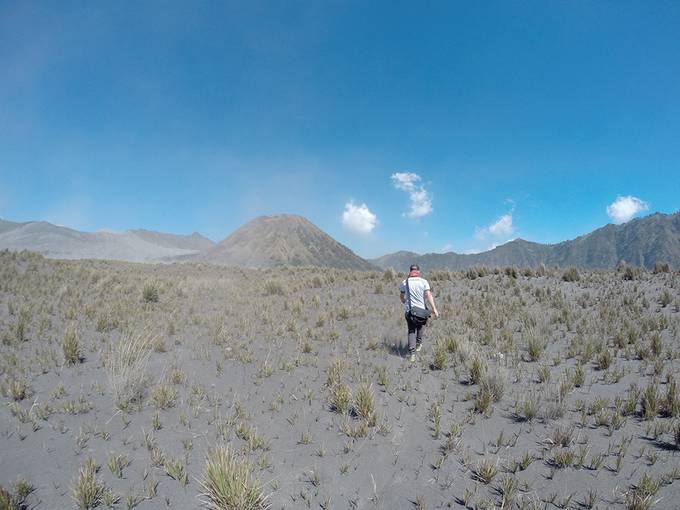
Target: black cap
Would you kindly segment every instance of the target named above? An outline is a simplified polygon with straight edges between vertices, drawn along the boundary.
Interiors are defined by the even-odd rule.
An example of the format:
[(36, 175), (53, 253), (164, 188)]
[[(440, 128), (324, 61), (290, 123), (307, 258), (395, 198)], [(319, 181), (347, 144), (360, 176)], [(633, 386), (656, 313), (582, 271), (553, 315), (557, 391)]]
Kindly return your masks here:
[(418, 264), (412, 264), (409, 269), (410, 271), (419, 270), (420, 270), (420, 268)]

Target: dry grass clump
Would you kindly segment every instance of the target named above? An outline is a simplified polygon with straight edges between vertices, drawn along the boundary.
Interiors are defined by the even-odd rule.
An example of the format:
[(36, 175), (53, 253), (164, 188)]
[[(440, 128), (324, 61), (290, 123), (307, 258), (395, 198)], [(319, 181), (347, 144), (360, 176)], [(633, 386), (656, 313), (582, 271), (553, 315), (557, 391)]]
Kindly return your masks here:
[(640, 397), (640, 401), (642, 412), (642, 416), (647, 420), (654, 418), (658, 413), (661, 402), (661, 395), (657, 385), (653, 384), (649, 384), (645, 390), (642, 393)]
[(484, 375), (479, 383), (479, 389), (476, 395), (474, 410), (479, 413), (484, 414), (488, 412), (492, 404), (500, 401), (503, 397), (505, 385), (507, 382), (505, 372), (501, 371), (490, 375)]
[(644, 474), (637, 485), (633, 486), (625, 495), (625, 505), (628, 510), (647, 510), (653, 506), (657, 501), (654, 498), (660, 487), (660, 482), (655, 480), (647, 474)]
[(263, 436), (259, 435), (255, 429), (245, 422), (242, 422), (238, 424), (235, 432), (238, 437), (246, 442), (250, 450), (253, 451), (259, 449), (265, 451), (270, 449), (270, 444)]
[(159, 384), (154, 386), (150, 394), (151, 401), (156, 409), (165, 410), (174, 407), (178, 393), (177, 389), (167, 384)]
[(663, 401), (664, 415), (668, 417), (676, 417), (680, 416), (680, 392), (678, 388), (677, 383), (673, 375), (669, 374), (667, 379), (666, 394)]
[(347, 413), (350, 409), (352, 398), (352, 394), (350, 388), (344, 384), (336, 384), (331, 388), (330, 401), (330, 406), (332, 411), (342, 414)]
[(574, 267), (571, 267), (565, 271), (562, 276), (562, 280), (566, 282), (575, 282), (580, 281), (580, 275), (578, 270)]
[(333, 361), (329, 366), (327, 370), (327, 383), (326, 383), (328, 387), (333, 387), (341, 382), (345, 367), (345, 363), (342, 358), (338, 358)]
[(146, 332), (132, 333), (122, 337), (114, 346), (106, 360), (106, 366), (109, 382), (113, 392), (115, 402), (119, 409), (126, 410), (131, 404), (140, 402), (143, 398), (147, 380), (146, 368), (155, 338)]
[(653, 274), (656, 274), (669, 273), (671, 269), (669, 264), (665, 262), (658, 262), (658, 261), (654, 264), (653, 269)]
[(84, 510), (95, 508), (101, 504), (103, 496), (106, 490), (104, 485), (97, 477), (98, 468), (93, 459), (89, 458), (81, 468), (72, 486), (72, 497), (79, 509)]
[(66, 332), (62, 340), (61, 345), (64, 357), (64, 360), (67, 365), (71, 365), (79, 363), (83, 360), (82, 347), (80, 339), (80, 335), (76, 327), (69, 327)]
[(159, 291), (158, 286), (152, 283), (148, 283), (143, 287), (142, 294), (142, 298), (144, 302), (149, 303), (157, 303), (159, 300)]
[(527, 395), (520, 400), (518, 399), (515, 404), (514, 418), (518, 421), (532, 422), (537, 418), (539, 413), (540, 399), (537, 395)]
[(495, 461), (489, 458), (481, 458), (477, 463), (473, 470), (474, 478), (488, 485), (498, 473), (498, 460)]
[(519, 490), (519, 484), (516, 478), (509, 476), (507, 476), (500, 482), (496, 488), (496, 492), (502, 497), (500, 508), (512, 508)]
[(1, 386), (2, 394), (10, 398), (14, 401), (21, 401), (31, 395), (31, 391), (28, 382), (24, 377), (16, 375), (9, 375), (5, 380)]
[(445, 342), (437, 342), (434, 347), (432, 367), (435, 370), (443, 370), (446, 366), (448, 358), (448, 351)]
[(285, 295), (285, 290), (283, 284), (279, 280), (271, 279), (266, 281), (264, 286), (265, 294), (269, 296), (276, 295)]
[(386, 391), (390, 384), (390, 376), (388, 370), (386, 366), (379, 366), (377, 370), (377, 374), (378, 384), (383, 387), (384, 391)]
[(468, 370), (468, 383), (472, 385), (480, 383), (486, 376), (488, 369), (488, 363), (479, 356), (474, 356), (471, 361)]
[(181, 460), (169, 458), (164, 461), (163, 467), (167, 475), (171, 478), (181, 483), (182, 485), (186, 486), (189, 482), (185, 467)]
[(623, 280), (628, 281), (636, 280), (640, 278), (642, 274), (642, 269), (639, 267), (633, 266), (629, 264), (621, 264), (616, 270), (622, 274)]
[(376, 426), (377, 418), (377, 413), (375, 409), (375, 399), (372, 387), (373, 386), (364, 384), (359, 387), (356, 396), (354, 410), (357, 416), (361, 418), (370, 427)]
[(530, 331), (527, 340), (527, 354), (529, 361), (534, 362), (540, 360), (543, 353), (545, 347), (545, 343), (532, 331)]
[(113, 474), (118, 478), (123, 478), (123, 471), (126, 467), (130, 465), (130, 459), (125, 455), (121, 454), (117, 454), (111, 453), (107, 461), (107, 465), (112, 474)]
[(258, 481), (250, 479), (252, 468), (247, 459), (236, 456), (228, 446), (219, 446), (208, 451), (202, 476), (199, 482), (202, 491), (201, 495), (203, 504), (210, 510), (264, 510), (270, 507)]
[(22, 510), (28, 507), (25, 503), (27, 497), (35, 488), (25, 480), (20, 480), (16, 483), (13, 491), (9, 491), (0, 486), (0, 510)]

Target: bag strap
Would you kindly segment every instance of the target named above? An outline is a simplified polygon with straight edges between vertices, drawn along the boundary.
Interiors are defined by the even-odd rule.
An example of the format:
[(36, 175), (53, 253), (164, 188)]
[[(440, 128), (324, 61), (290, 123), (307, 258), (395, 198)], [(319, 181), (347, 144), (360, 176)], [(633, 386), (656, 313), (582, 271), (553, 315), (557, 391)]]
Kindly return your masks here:
[(408, 304), (408, 312), (410, 312), (412, 308), (411, 298), (410, 293), (409, 278), (408, 275), (405, 282), (406, 284), (406, 292)]

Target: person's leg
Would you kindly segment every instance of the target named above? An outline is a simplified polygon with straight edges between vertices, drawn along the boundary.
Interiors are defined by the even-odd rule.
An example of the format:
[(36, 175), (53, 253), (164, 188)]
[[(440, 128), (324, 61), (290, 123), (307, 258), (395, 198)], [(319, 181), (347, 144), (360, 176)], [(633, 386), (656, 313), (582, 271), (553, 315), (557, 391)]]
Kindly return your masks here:
[(407, 326), (408, 334), (408, 348), (410, 353), (413, 354), (416, 348), (416, 339), (417, 335), (416, 331), (417, 329), (415, 324), (409, 319), (408, 315), (406, 315)]
[(424, 324), (422, 325), (417, 327), (416, 330), (416, 350), (420, 350), (424, 337), (425, 326)]

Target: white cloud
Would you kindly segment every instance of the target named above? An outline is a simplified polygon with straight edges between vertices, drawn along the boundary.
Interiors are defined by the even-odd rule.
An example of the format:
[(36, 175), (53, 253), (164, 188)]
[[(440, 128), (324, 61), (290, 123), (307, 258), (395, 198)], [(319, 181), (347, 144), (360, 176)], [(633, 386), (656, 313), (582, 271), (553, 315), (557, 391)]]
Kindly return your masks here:
[(374, 229), (377, 224), (377, 217), (368, 208), (366, 204), (357, 205), (352, 201), (345, 204), (345, 209), (342, 216), (342, 223), (344, 228), (351, 232), (362, 234), (368, 234)]
[(503, 215), (493, 223), (487, 227), (477, 229), (475, 233), (475, 237), (481, 240), (485, 239), (490, 235), (496, 238), (503, 238), (512, 235), (514, 232), (513, 217), (511, 212)]
[(490, 233), (495, 236), (504, 236), (511, 235), (514, 231), (512, 214), (506, 214), (501, 216), (497, 221), (488, 227)]
[(606, 210), (609, 217), (617, 224), (621, 224), (627, 222), (640, 212), (648, 209), (648, 204), (639, 198), (628, 195), (630, 196), (618, 196), (617, 198), (612, 204), (608, 205)]
[(420, 184), (421, 176), (411, 172), (396, 172), (391, 177), (392, 183), (398, 189), (408, 193), (410, 202), (410, 209), (406, 216), (417, 219), (431, 213), (433, 211), (431, 194), (426, 190), (424, 185)]

